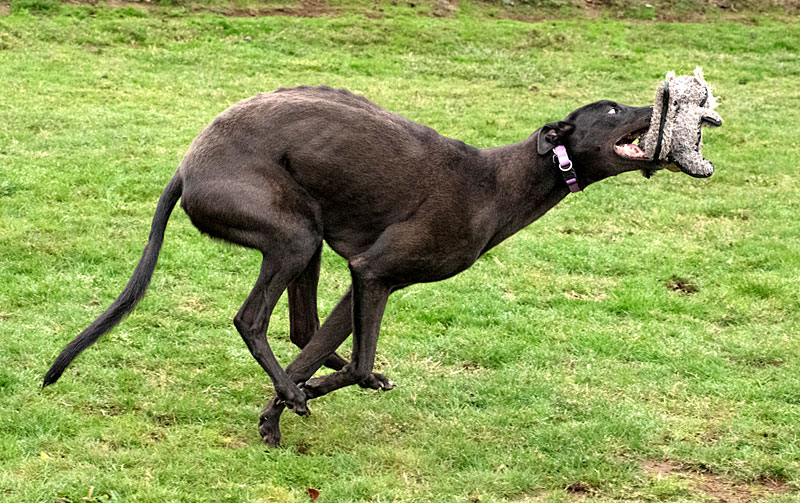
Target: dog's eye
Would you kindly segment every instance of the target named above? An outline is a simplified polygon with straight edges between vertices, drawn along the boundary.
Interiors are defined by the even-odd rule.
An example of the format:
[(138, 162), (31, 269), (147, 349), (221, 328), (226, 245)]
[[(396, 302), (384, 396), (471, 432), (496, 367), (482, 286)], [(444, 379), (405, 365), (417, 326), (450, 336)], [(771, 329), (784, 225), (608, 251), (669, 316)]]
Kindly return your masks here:
[(609, 115), (615, 115), (617, 112), (616, 108), (613, 108), (613, 107), (609, 109), (607, 113)]

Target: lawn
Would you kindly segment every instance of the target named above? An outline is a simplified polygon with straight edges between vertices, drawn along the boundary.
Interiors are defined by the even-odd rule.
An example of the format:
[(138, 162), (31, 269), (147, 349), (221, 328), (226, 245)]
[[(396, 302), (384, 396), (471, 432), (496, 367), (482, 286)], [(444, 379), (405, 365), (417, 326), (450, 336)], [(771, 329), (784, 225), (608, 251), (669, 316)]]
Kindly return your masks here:
[[(0, 7), (0, 502), (307, 502), (318, 492), (320, 502), (370, 502), (800, 501), (800, 181), (800, 25), (794, 19), (749, 17), (747, 23), (720, 22), (689, 24), (578, 18), (532, 23), (495, 19), (466, 3), (441, 18), (421, 14), (409, 4), (388, 5), (378, 17), (349, 13), (320, 17), (234, 17), (172, 9), (63, 5), (31, 0)], [(258, 273), (259, 254), (210, 240), (196, 232), (181, 209), (174, 212), (149, 293), (130, 318), (78, 358), (57, 384), (41, 391), (41, 378), (58, 352), (110, 304), (126, 283), (144, 247), (156, 201), (195, 135), (217, 114), (238, 100), (282, 86), (317, 83), (350, 89), (395, 112), (480, 148), (512, 143), (587, 102), (608, 98), (632, 105), (648, 105), (666, 70), (688, 73), (701, 65), (720, 99), (724, 127), (706, 132), (704, 151), (718, 169), (707, 181), (664, 171), (648, 180), (634, 172), (605, 181), (567, 199), (540, 220), (485, 255), (474, 267), (451, 280), (408, 288), (391, 297), (383, 323), (377, 366), (400, 386), (388, 393), (349, 388), (310, 402), (311, 417), (283, 416), (283, 448), (267, 450), (256, 429), (258, 415), (272, 388), (231, 323)], [(326, 249), (320, 291), (320, 311), (327, 314), (350, 283), (344, 261)], [(289, 341), (285, 297), (276, 310), (268, 337), (280, 361), (288, 363), (297, 351)]]

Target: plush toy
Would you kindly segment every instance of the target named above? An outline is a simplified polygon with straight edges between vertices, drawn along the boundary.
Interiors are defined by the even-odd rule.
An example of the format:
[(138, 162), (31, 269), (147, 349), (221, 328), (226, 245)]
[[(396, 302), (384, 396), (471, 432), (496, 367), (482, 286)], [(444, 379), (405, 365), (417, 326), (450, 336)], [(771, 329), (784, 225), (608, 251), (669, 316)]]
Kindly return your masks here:
[[(720, 116), (713, 109), (717, 104), (709, 86), (704, 79), (702, 69), (697, 67), (692, 75), (675, 76), (674, 72), (669, 72), (665, 80), (657, 89), (653, 113), (649, 129), (640, 139), (639, 145), (651, 159), (665, 162), (694, 177), (703, 178), (711, 176), (714, 170), (713, 164), (701, 156), (701, 127), (705, 125), (714, 126), (721, 126), (722, 122)], [(644, 172), (649, 178), (650, 172)]]

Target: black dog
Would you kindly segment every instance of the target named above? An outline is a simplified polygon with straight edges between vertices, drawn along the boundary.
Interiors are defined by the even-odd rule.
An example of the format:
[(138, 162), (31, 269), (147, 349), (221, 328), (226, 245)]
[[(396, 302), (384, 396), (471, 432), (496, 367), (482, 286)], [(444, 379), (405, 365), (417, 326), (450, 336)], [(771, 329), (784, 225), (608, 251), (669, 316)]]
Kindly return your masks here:
[[(147, 246), (128, 284), (109, 308), (63, 350), (44, 378), (44, 387), (55, 382), (74, 358), (131, 312), (144, 294), (155, 267), (168, 218), (178, 199), (196, 227), (212, 236), (262, 252), (261, 274), (233, 321), (249, 349), (273, 381), (276, 395), (261, 415), (260, 434), (269, 445), (280, 444), (279, 419), (285, 404), (299, 414), (308, 414), (306, 401), (351, 384), (388, 391), (394, 384), (372, 371), (381, 320), (389, 294), (405, 286), (448, 278), (470, 267), (483, 253), (543, 215), (570, 192), (619, 173), (654, 167), (627, 144), (647, 129), (653, 107), (630, 107), (609, 101), (594, 102), (573, 112), (563, 121), (546, 124), (521, 143), (484, 150), (476, 149), (383, 109), (360, 96), (327, 87), (297, 87), (259, 95), (243, 101), (223, 112), (198, 136), (158, 202)], [(348, 261), (353, 284), (320, 328), (317, 312), (317, 290), (323, 241)], [(291, 340), (304, 350), (285, 371), (277, 362), (265, 337), (271, 313), (282, 292), (288, 289)], [(352, 362), (347, 362), (333, 352), (353, 332)], [(310, 379), (322, 363), (338, 371), (321, 378)]]

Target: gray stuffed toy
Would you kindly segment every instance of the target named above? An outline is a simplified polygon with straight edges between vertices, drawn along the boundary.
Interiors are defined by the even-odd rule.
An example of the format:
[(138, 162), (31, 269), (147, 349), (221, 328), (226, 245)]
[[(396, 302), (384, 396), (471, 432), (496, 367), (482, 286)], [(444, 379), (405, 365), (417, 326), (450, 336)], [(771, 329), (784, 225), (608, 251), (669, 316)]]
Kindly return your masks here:
[[(702, 69), (696, 68), (693, 75), (675, 76), (674, 72), (669, 72), (664, 82), (657, 89), (653, 113), (649, 129), (640, 139), (639, 145), (650, 159), (664, 162), (691, 176), (701, 178), (710, 177), (714, 171), (713, 164), (701, 156), (701, 127), (705, 125), (714, 126), (722, 126), (721, 116), (713, 110), (717, 104), (709, 86), (703, 78)], [(650, 171), (644, 174), (649, 177)]]

